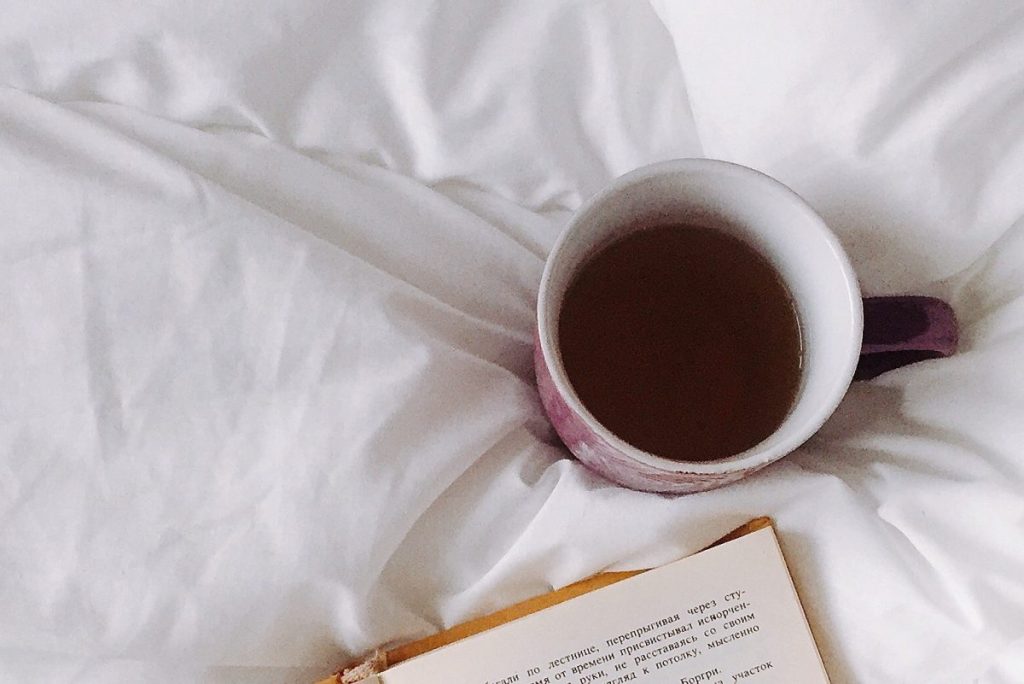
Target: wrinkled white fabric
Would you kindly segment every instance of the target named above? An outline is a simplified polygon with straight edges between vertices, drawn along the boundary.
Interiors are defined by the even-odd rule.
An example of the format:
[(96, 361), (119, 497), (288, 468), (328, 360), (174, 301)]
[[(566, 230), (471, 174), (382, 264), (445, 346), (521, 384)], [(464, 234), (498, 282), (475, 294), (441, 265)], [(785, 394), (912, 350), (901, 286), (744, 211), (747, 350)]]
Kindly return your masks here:
[[(774, 515), (829, 670), (835, 682), (1021, 682), (1024, 675), (1024, 147), (1024, 13), (1011, 3), (823, 3), (445, 2), (146, 3), (39, 0), (6, 6), (0, 30), (0, 472), (0, 682), (307, 682), (380, 642), (412, 638), (610, 567), (640, 567), (677, 558), (756, 514)], [(530, 348), (534, 300), (545, 253), (574, 207), (614, 176), (650, 161), (705, 154), (765, 170), (802, 193), (841, 236), (869, 293), (922, 292), (949, 298), (963, 322), (962, 354), (906, 368), (856, 386), (820, 434), (793, 455), (740, 485), (673, 499), (615, 488), (566, 457), (543, 418), (532, 384)]]

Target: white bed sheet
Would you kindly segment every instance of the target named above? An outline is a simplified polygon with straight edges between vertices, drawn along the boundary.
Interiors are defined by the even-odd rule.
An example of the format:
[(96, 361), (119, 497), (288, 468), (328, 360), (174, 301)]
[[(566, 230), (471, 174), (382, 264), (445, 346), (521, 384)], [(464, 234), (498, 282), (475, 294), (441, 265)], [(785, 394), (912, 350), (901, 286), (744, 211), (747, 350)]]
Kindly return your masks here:
[[(1009, 3), (818, 3), (454, 2), (39, 2), (9, 5), (0, 26), (0, 494), (0, 681), (306, 682), (381, 641), (415, 637), (604, 569), (657, 564), (691, 551), (755, 514), (775, 516), (834, 682), (1024, 682), (1024, 135), (1024, 12)], [(949, 298), (963, 322), (963, 352), (857, 385), (821, 433), (797, 453), (742, 484), (706, 494), (669, 498), (616, 489), (566, 457), (544, 420), (531, 384), (530, 345), (534, 298), (545, 254), (571, 210), (610, 178), (644, 163), (679, 156), (721, 157), (763, 169), (803, 193), (842, 237), (869, 293), (924, 292)]]

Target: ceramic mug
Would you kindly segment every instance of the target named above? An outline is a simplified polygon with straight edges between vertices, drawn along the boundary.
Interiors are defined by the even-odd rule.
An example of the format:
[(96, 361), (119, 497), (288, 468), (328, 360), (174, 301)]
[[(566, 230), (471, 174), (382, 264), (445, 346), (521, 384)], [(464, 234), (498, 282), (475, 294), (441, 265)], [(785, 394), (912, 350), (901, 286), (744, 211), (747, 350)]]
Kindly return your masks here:
[[(740, 479), (787, 455), (816, 432), (837, 407), (855, 376), (866, 378), (913, 361), (950, 355), (957, 345), (957, 324), (950, 306), (930, 297), (886, 297), (862, 299), (856, 275), (839, 241), (813, 209), (791, 189), (759, 172), (733, 163), (704, 159), (681, 159), (654, 164), (623, 175), (584, 204), (576, 213), (548, 256), (539, 292), (534, 361), (540, 398), (554, 427), (571, 452), (587, 466), (624, 487), (654, 492), (685, 493), (712, 489)], [(665, 223), (709, 223), (734, 235), (755, 249), (775, 267), (791, 293), (801, 326), (803, 353), (801, 384), (788, 416), (770, 436), (746, 451), (713, 461), (690, 462), (665, 459), (628, 444), (599, 423), (576, 396), (562, 363), (557, 332), (561, 302), (575, 275), (591, 256), (632, 230)]]

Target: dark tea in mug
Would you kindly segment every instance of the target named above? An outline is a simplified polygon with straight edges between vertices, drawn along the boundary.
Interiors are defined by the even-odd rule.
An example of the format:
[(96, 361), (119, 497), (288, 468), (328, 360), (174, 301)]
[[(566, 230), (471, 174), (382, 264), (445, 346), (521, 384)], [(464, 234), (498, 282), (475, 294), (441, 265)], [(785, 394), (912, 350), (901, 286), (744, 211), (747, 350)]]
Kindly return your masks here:
[(643, 228), (612, 243), (584, 262), (566, 292), (559, 312), (558, 343), (567, 377), (578, 398), (597, 421), (626, 442), (653, 455), (680, 461), (707, 461), (738, 454), (760, 443), (779, 427), (794, 404), (801, 380), (802, 347), (800, 325), (791, 295), (778, 273), (764, 257), (744, 242), (712, 226), (675, 224)]

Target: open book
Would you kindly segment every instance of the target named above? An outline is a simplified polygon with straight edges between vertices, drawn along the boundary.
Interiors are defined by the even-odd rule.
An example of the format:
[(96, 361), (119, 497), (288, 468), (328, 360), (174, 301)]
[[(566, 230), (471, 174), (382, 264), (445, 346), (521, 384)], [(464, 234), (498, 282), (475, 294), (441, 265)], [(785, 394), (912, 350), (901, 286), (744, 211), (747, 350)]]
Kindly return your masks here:
[[(486, 618), (389, 653), (392, 665), (361, 680), (369, 684), (618, 684), (633, 682), (684, 684), (733, 684), (737, 682), (803, 684), (827, 684), (828, 680), (770, 521), (759, 518), (728, 536), (727, 540), (695, 555), (643, 573), (609, 573), (581, 583), (576, 590), (548, 595)], [(355, 681), (350, 674), (343, 680), (341, 675), (326, 681)], [(422, 653), (410, 658), (409, 646)]]

